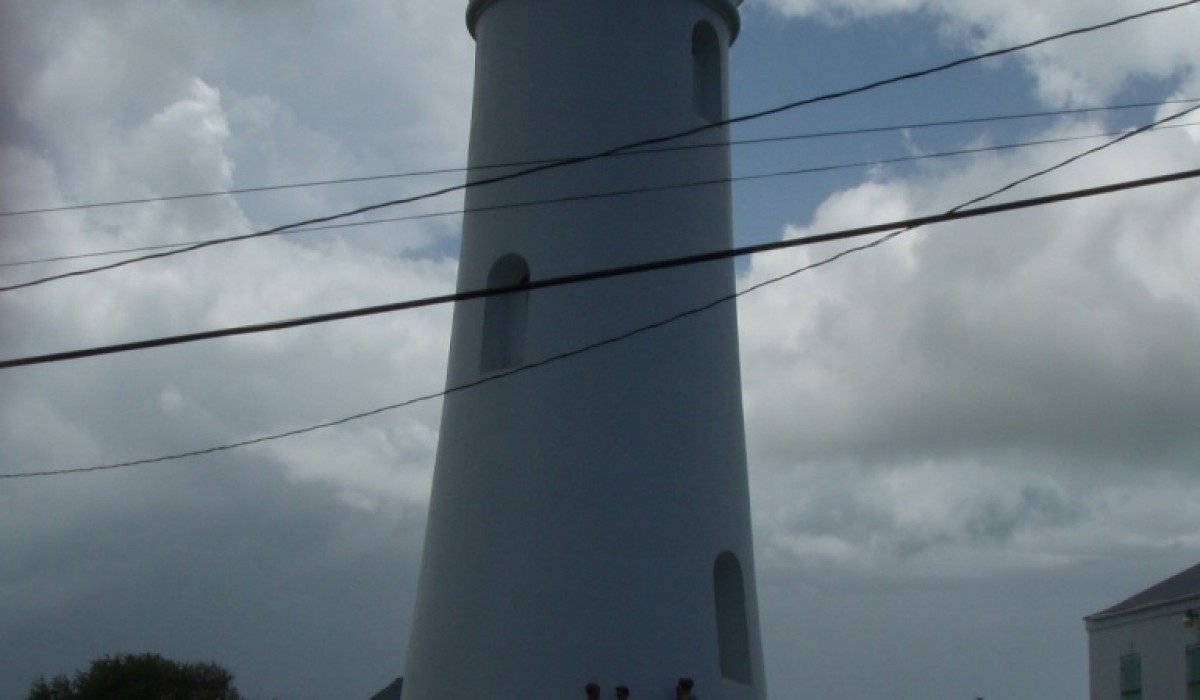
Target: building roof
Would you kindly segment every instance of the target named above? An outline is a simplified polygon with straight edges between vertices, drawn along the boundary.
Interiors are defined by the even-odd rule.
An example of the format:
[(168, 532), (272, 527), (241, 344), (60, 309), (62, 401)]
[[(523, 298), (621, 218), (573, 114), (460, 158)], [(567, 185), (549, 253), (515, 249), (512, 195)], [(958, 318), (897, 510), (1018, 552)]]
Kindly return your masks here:
[(402, 695), (403, 681), (403, 677), (397, 678), (385, 688), (372, 696), (371, 700), (400, 700)]
[(1193, 566), (1150, 587), (1106, 609), (1092, 615), (1091, 618), (1104, 617), (1154, 605), (1174, 601), (1192, 596), (1200, 596), (1200, 563)]

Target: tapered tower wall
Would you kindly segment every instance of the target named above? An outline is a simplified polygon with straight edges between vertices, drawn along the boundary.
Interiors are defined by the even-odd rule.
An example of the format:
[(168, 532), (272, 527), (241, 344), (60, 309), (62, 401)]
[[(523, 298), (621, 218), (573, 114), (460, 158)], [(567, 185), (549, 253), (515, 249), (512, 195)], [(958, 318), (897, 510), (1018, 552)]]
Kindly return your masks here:
[[(635, 697), (669, 698), (677, 677), (693, 677), (704, 700), (765, 696), (755, 588), (734, 304), (727, 303), (662, 328), (564, 360), (446, 396), (406, 677), (405, 699), (581, 697), (585, 682), (631, 686)], [(738, 27), (734, 0), (476, 0), (468, 8), (468, 25), (478, 44), (470, 159), (475, 181), (517, 168), (478, 169), (594, 152), (711, 123), (725, 115), (728, 49)], [(602, 159), (468, 190), (458, 285), (462, 291), (730, 247), (729, 156), (725, 129), (714, 129), (667, 146), (676, 150)], [(735, 289), (732, 263), (724, 262), (460, 303), (454, 316), (447, 387), (461, 386), (634, 330), (728, 295)], [(582, 199), (576, 197), (631, 190), (640, 193)], [(670, 187), (696, 181), (717, 182), (700, 187)], [(511, 205), (559, 199), (534, 206)]]

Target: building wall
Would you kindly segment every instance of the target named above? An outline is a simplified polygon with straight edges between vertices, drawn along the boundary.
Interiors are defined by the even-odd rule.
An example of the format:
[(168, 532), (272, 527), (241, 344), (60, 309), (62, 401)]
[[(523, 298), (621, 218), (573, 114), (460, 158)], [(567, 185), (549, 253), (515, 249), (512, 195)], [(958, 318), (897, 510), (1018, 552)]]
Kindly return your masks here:
[(1122, 700), (1120, 676), (1121, 659), (1134, 654), (1140, 655), (1142, 687), (1141, 700), (1179, 700), (1186, 698), (1187, 678), (1186, 653), (1188, 647), (1200, 643), (1200, 622), (1190, 628), (1183, 624), (1185, 613), (1190, 609), (1200, 610), (1200, 595), (1109, 616), (1094, 616), (1088, 619), (1090, 700)]

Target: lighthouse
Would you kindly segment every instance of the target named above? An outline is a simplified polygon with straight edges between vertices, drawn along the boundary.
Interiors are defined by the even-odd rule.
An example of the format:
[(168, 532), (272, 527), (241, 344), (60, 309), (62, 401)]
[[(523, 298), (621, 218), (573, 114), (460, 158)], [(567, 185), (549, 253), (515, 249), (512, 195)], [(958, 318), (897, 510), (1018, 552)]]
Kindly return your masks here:
[[(544, 362), (653, 325), (732, 294), (735, 280), (732, 262), (723, 261), (544, 289), (522, 290), (458, 303), (454, 312), (446, 387), (475, 386), (446, 395), (405, 675), (405, 700), (583, 698), (585, 683), (628, 687), (634, 698), (671, 698), (678, 678), (689, 677), (703, 700), (765, 698), (752, 543), (735, 304), (725, 303), (585, 352)], [(718, 123), (727, 116), (727, 53), (738, 32), (740, 0), (470, 0), (465, 19), (477, 46), (469, 163), (475, 182), (524, 169), (528, 163), (585, 155)], [(654, 148), (584, 162), (468, 189), (457, 287), (462, 291), (507, 287), (537, 280), (729, 248), (732, 242), (727, 128), (717, 126)]]

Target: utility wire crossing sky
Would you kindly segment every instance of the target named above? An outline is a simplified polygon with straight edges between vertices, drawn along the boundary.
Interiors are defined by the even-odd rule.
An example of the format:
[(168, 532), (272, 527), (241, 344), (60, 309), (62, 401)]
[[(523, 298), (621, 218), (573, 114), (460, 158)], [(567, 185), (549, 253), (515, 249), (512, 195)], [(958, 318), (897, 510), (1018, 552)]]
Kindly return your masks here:
[(1020, 52), (1060, 40), (1112, 28), (1133, 21), (1197, 4), (1200, 0), (1188, 1), (1128, 15), (1109, 21), (1063, 32), (1013, 46), (959, 59), (926, 69), (905, 73), (852, 88), (825, 93), (814, 97), (794, 101), (763, 110), (714, 122), (675, 133), (631, 142), (592, 154), (565, 158), (555, 161), (531, 166), (517, 171), (438, 189), (425, 193), (360, 207), (348, 211), (287, 224), (250, 234), (195, 244), (184, 248), (151, 254), (102, 266), (60, 274), (0, 288), (0, 293), (122, 267), (132, 264), (183, 254), (220, 244), (275, 235), (297, 228), (321, 224), (374, 211), (413, 203), (464, 190), (506, 182), (540, 173), (651, 148), (713, 130), (754, 121), (800, 108), (857, 95), (884, 87), (926, 77), (981, 61)]
[[(1076, 141), (1112, 137), (1127, 131), (1106, 131), (1074, 135), (889, 158), (807, 167), (774, 172), (735, 176), (718, 180), (636, 188), (614, 192), (605, 192), (467, 209), (460, 209), (329, 225), (298, 228), (284, 231), (280, 235), (333, 230), (460, 215), (468, 213), (560, 203), (718, 184), (744, 182), (927, 160), (1050, 145)], [(1014, 117), (994, 117), (881, 127), (835, 132), (739, 140), (730, 145), (749, 145), (810, 138), (913, 129), (952, 124), (956, 125), (1027, 117), (1032, 115), (1018, 115)], [(84, 253), (31, 260), (0, 262), (0, 267), (13, 267), (148, 251), (181, 248), (198, 243), (233, 242), (241, 237), (222, 237), (212, 239)], [(147, 200), (131, 200), (63, 208), (58, 211), (80, 208), (89, 208), (234, 194), (242, 192), (300, 188), (322, 184), (364, 181), (364, 177), (326, 182), (271, 186), (241, 190), (193, 194)], [(1057, 111), (1052, 114), (1062, 115), (1152, 106), (1148, 102), (1131, 105)], [(1151, 129), (1171, 129), (1195, 126), (1198, 122), (1185, 123), (1155, 126)], [(394, 175), (370, 176), (366, 180), (406, 177), (427, 173), (409, 173)], [(1172, 100), (1166, 104), (1191, 104), (1200, 99)], [(681, 147), (684, 148), (710, 148), (710, 144)], [(458, 172), (462, 170), (425, 171), (431, 173)], [(645, 153), (656, 153), (667, 149), (659, 149)], [(489, 168), (504, 166), (483, 166)]]
[[(0, 360), (0, 369), (59, 362), (249, 334), (271, 332), (298, 327), (503, 295), (519, 291), (532, 291), (698, 264), (766, 252), (854, 238), (895, 229), (909, 230), (922, 226), (994, 215), (1007, 212), (1181, 181), (1200, 176), (1200, 170), (1190, 170), (1092, 188), (1061, 193), (962, 211), (965, 204), (946, 213), (875, 224), (785, 241), (745, 246), (732, 249), (531, 281), (518, 285), (495, 287), (300, 318), (227, 328), (36, 356)], [(973, 203), (993, 195), (986, 195), (969, 203)], [(999, 191), (1010, 189), (1010, 184)]]

